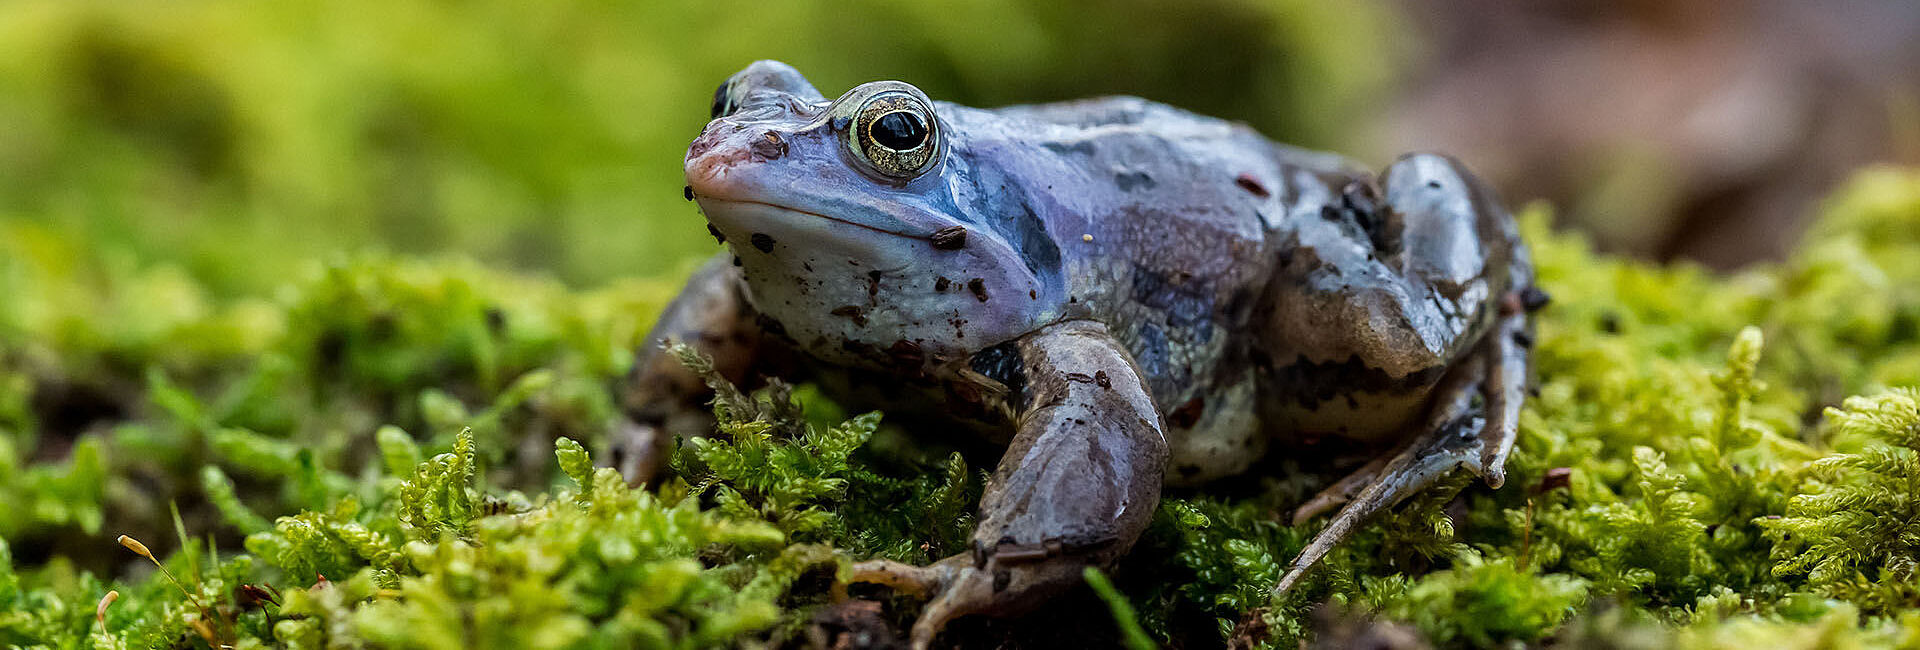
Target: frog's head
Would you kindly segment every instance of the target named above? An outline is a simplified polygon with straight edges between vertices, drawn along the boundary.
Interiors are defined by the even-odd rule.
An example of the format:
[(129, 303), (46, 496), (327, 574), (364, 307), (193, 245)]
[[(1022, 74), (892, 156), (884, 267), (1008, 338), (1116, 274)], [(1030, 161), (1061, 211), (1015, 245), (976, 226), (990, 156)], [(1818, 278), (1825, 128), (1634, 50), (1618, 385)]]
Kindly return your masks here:
[(1045, 317), (1058, 297), (1050, 270), (1030, 259), (1031, 232), (1006, 233), (1007, 200), (977, 189), (964, 139), (942, 113), (966, 109), (932, 102), (917, 88), (894, 80), (864, 84), (829, 102), (790, 66), (760, 60), (728, 79), (714, 94), (712, 120), (687, 151), (685, 170), (690, 196), (697, 200), (714, 234), (730, 247), (743, 270), (752, 303), (797, 343), (817, 355), (845, 362), (873, 361), (886, 365), (950, 358), (1017, 336)]

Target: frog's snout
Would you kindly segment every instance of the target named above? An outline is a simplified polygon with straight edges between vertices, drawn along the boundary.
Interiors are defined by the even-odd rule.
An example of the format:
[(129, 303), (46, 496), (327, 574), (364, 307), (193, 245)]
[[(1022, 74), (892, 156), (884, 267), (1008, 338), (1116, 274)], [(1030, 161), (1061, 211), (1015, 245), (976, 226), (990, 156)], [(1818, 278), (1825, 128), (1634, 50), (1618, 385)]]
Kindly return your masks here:
[(737, 124), (724, 120), (717, 120), (689, 146), (684, 169), (689, 186), (696, 195), (729, 197), (727, 177), (747, 166), (760, 165), (785, 158), (790, 150), (790, 135), (780, 130), (763, 126)]

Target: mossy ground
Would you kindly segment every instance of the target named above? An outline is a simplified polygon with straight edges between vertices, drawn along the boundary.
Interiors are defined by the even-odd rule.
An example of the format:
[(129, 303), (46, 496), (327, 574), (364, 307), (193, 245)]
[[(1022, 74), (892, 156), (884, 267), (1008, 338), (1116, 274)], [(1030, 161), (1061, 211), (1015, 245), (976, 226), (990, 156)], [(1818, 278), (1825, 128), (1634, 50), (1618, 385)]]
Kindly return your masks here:
[[(677, 481), (655, 492), (635, 491), (589, 460), (616, 416), (610, 391), (672, 283), (628, 282), (585, 291), (458, 261), (365, 256), (317, 266), (267, 296), (216, 300), (176, 266), (135, 264), (33, 224), (10, 222), (0, 234), (0, 541), (0, 646), (699, 647), (803, 642), (853, 615), (831, 606), (836, 567), (873, 554), (921, 562), (958, 548), (985, 463), (888, 427), (879, 415), (846, 416), (805, 388), (722, 394), (722, 436), (680, 449)], [(1338, 472), (1309, 455), (1271, 459), (1264, 475), (1168, 496), (1138, 550), (1098, 586), (1063, 606), (1106, 638), (1202, 648), (1245, 639), (1288, 648), (1362, 617), (1402, 623), (1438, 646), (1555, 642), (1637, 647), (1920, 645), (1920, 341), (1920, 172), (1867, 170), (1834, 198), (1791, 260), (1727, 276), (1597, 256), (1577, 237), (1549, 233), (1540, 208), (1523, 219), (1553, 304), (1540, 314), (1535, 361), (1539, 392), (1528, 403), (1504, 490), (1458, 481), (1415, 500), (1339, 549), (1295, 594), (1270, 603), (1266, 589), (1319, 524), (1284, 526), (1284, 513)], [(1035, 625), (975, 622), (954, 631), (960, 640), (1043, 639)], [(155, 549), (179, 584), (113, 540), (125, 532)], [(875, 620), (911, 616), (911, 603), (890, 599)], [(120, 595), (96, 620), (96, 605), (112, 590)]]

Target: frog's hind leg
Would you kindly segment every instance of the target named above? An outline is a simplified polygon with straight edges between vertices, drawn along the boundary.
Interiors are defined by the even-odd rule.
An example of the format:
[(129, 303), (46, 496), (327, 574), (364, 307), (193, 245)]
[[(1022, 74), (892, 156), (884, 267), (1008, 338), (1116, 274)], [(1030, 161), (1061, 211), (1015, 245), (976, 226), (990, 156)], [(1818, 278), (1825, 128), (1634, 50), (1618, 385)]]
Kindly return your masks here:
[(1423, 422), (1423, 430), (1383, 456), (1321, 492), (1295, 512), (1295, 525), (1343, 502), (1347, 504), (1302, 551), (1274, 589), (1275, 595), (1286, 592), (1324, 555), (1353, 532), (1371, 516), (1404, 500), (1458, 467), (1466, 467), (1496, 489), (1504, 483), (1504, 464), (1514, 441), (1519, 408), (1524, 397), (1528, 338), (1526, 315), (1510, 300), (1504, 302), (1500, 320), (1479, 346), (1471, 360), (1436, 386), (1433, 410)]

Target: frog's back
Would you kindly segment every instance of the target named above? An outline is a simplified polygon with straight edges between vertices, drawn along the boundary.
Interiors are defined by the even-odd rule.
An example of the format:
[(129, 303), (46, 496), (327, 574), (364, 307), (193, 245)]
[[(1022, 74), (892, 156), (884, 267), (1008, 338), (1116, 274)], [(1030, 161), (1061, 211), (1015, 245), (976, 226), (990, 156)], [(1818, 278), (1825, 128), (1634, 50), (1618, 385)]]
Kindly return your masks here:
[[(1240, 416), (1251, 411), (1250, 334), (1278, 253), (1271, 233), (1285, 218), (1325, 203), (1327, 187), (1360, 172), (1342, 157), (1276, 144), (1247, 127), (1130, 96), (985, 110), (954, 107), (948, 113), (968, 139), (958, 149), (966, 151), (982, 192), (998, 192), (1034, 212), (1057, 249), (1068, 314), (1103, 320), (1132, 353), (1176, 437), (1233, 438), (1256, 425)], [(1221, 426), (1236, 429), (1235, 435), (1220, 436)]]

